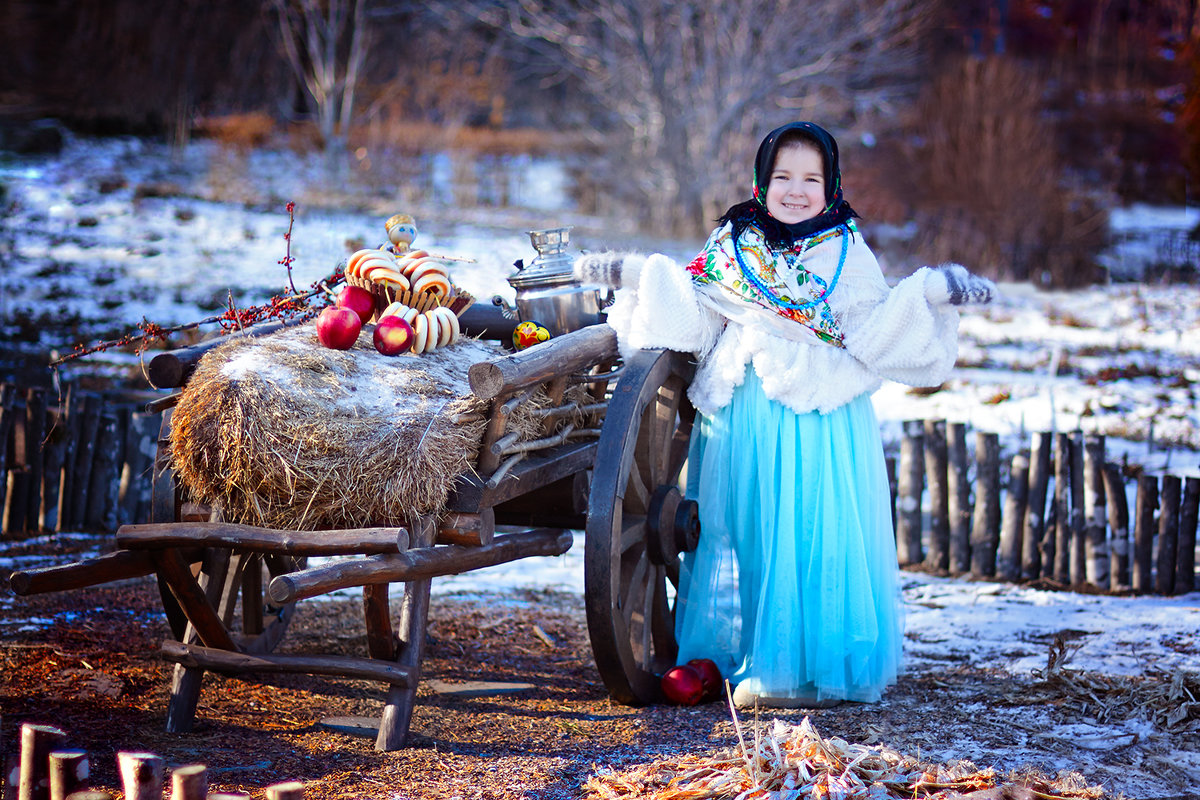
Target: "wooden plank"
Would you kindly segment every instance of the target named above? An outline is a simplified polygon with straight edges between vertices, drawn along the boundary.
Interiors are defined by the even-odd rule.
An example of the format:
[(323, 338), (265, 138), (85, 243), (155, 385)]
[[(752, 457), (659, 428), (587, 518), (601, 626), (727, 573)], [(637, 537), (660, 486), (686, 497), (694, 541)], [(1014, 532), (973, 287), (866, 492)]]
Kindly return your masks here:
[(922, 504), (924, 473), (924, 439), (923, 422), (910, 420), (902, 424), (903, 435), (901, 440), (898, 485), (898, 505), (896, 535), (897, 556), (900, 567), (920, 564), (924, 559), (922, 540), (923, 529), (922, 514)]
[(15, 425), (15, 403), (17, 391), (15, 386), (10, 383), (2, 383), (0, 387), (0, 511), (7, 507), (7, 475), (10, 464), (9, 456), (10, 452), (10, 443)]
[(1086, 551), (1086, 583), (1101, 588), (1109, 588), (1110, 547), (1107, 530), (1107, 499), (1103, 468), (1106, 461), (1105, 450), (1105, 436), (1097, 434), (1091, 434), (1085, 437), (1083, 446), (1084, 520)]
[(160, 419), (157, 415), (134, 411), (130, 416), (125, 443), (118, 497), (118, 525), (124, 525), (145, 522), (149, 520), (153, 483), (153, 464), (156, 450)]
[(1042, 547), (1047, 544), (1045, 526), (1046, 499), (1051, 469), (1052, 436), (1049, 432), (1034, 433), (1030, 455), (1029, 487), (1022, 539), (1022, 577), (1028, 580), (1035, 580), (1043, 576), (1044, 567), (1053, 563), (1053, 549), (1044, 560), (1046, 553)]
[(205, 594), (193, 576), (189, 566), (177, 550), (152, 550), (151, 555), (158, 572), (168, 586), (186, 615), (203, 645), (234, 651), (238, 649)]
[(40, 526), (42, 504), (44, 475), (46, 460), (47, 410), (46, 390), (40, 387), (32, 387), (27, 390), (26, 399), (26, 445), (24, 460), (29, 472), (26, 507), (26, 529), (32, 531), (37, 530)]
[[(380, 751), (391, 751), (404, 747), (407, 743), (410, 723), (416, 700), (416, 684), (419, 678), (427, 636), (427, 627), (431, 582), (428, 577), (406, 582), (397, 629), (398, 651), (396, 657), (398, 666), (408, 671), (412, 679), (408, 685), (390, 687), (380, 719), (375, 748)], [(430, 550), (435, 537), (435, 520), (428, 516), (413, 516), (409, 526), (413, 533), (413, 543), (419, 552)]]
[(82, 421), (72, 469), (72, 493), (70, 499), (70, 519), (72, 526), (81, 527), (86, 525), (92, 471), (94, 466), (104, 401), (98, 394), (85, 392), (82, 414)]
[(1125, 482), (1120, 465), (1107, 461), (1103, 466), (1103, 475), (1105, 483), (1110, 541), (1109, 590), (1114, 591), (1122, 591), (1130, 587), (1130, 559), (1131, 553), (1130, 530), (1130, 517)]
[(925, 475), (929, 498), (929, 547), (925, 562), (930, 569), (942, 572), (948, 571), (950, 564), (950, 543), (948, 476), (948, 462), (945, 420), (924, 420), (924, 453)]
[(409, 547), (409, 533), (404, 527), (388, 527), (317, 531), (300, 531), (280, 530), (223, 522), (181, 522), (177, 523), (153, 523), (121, 526), (116, 535), (117, 546), (128, 549), (160, 549), (184, 546), (201, 546), (224, 547), (256, 552), (300, 556), (321, 556), (359, 554), (378, 554), (402, 552)]
[(584, 370), (603, 360), (610, 359), (617, 355), (616, 333), (609, 325), (601, 323), (567, 333), (535, 346), (503, 357), (472, 365), (468, 371), (468, 379), (473, 393), (482, 399), (491, 399), (513, 393), (531, 385)]
[(162, 413), (153, 466), (152, 495), (150, 518), (152, 522), (173, 522), (177, 520), (178, 493), (174, 473), (171, 467), (170, 438), (173, 409), (167, 409)]
[(1028, 496), (1030, 457), (1026, 451), (1014, 455), (1010, 462), (1008, 490), (1003, 509), (999, 543), (997, 576), (1009, 581), (1016, 581), (1020, 579), (1022, 570), (1022, 536)]
[(21, 727), (20, 742), (20, 761), (17, 800), (49, 800), (49, 753), (60, 748), (65, 743), (66, 735), (62, 729), (49, 725), (30, 723), (23, 723)]
[(288, 603), (340, 589), (376, 583), (413, 581), (445, 575), (456, 574), (532, 556), (551, 556), (564, 554), (573, 544), (573, 533), (569, 531), (543, 529), (497, 536), (491, 545), (480, 547), (445, 545), (413, 549), (395, 555), (379, 555), (331, 563), (275, 577), (269, 585), (269, 595), (276, 603)]
[(1000, 451), (998, 433), (978, 432), (976, 443), (976, 500), (973, 517), (971, 539), (971, 575), (978, 577), (990, 577), (995, 575), (1001, 516), (1000, 469)]
[(1160, 503), (1155, 576), (1155, 589), (1158, 594), (1166, 596), (1175, 594), (1175, 580), (1182, 481), (1179, 476), (1167, 474), (1163, 476), (1161, 483)]
[(544, 453), (531, 454), (515, 467), (492, 489), (487, 486), (485, 480), (475, 475), (467, 474), (459, 478), (446, 504), (447, 510), (474, 512), (497, 505), (525, 493), (535, 491), (556, 481), (591, 467), (595, 460), (598, 443), (594, 440), (568, 442)]
[(63, 448), (61, 452), (59, 490), (57, 498), (57, 509), (55, 517), (55, 530), (61, 532), (70, 530), (75, 521), (72, 517), (72, 498), (74, 494), (74, 467), (81, 436), (85, 402), (84, 392), (77, 385), (73, 384), (68, 387), (60, 418), (60, 423), (63, 435)]
[(17, 538), (27, 530), (27, 524), (30, 478), (28, 468), (24, 466), (9, 468), (4, 481), (4, 492), (3, 509), (0, 515), (0, 534), (7, 538)]
[(92, 469), (89, 476), (88, 500), (83, 516), (85, 527), (89, 530), (111, 532), (117, 530), (117, 508), (120, 475), (119, 466), (123, 456), (124, 433), (120, 411), (110, 405), (102, 409), (99, 418)]
[(951, 574), (959, 575), (970, 570), (970, 534), (972, 511), (968, 453), (966, 437), (967, 426), (963, 423), (950, 423), (946, 430), (948, 467), (949, 567)]
[(1070, 456), (1071, 452), (1069, 434), (1059, 432), (1055, 437), (1054, 480), (1054, 557), (1052, 567), (1052, 576), (1055, 581), (1065, 585), (1070, 582), (1070, 549), (1071, 545), (1070, 528)]
[(481, 509), (480, 513), (450, 512), (438, 520), (437, 544), (455, 544), (467, 546), (481, 546), (491, 544), (494, 539), (496, 522), (494, 508)]
[(117, 753), (118, 768), (121, 778), (125, 800), (162, 800), (163, 779), (166, 765), (165, 759), (153, 753), (124, 751)]
[(1070, 515), (1069, 520), (1070, 554), (1069, 569), (1071, 585), (1081, 586), (1086, 583), (1087, 556), (1087, 545), (1085, 518), (1084, 447), (1082, 431), (1072, 431), (1069, 436), (1070, 454)]
[(1155, 534), (1155, 512), (1158, 507), (1158, 480), (1156, 476), (1143, 473), (1138, 479), (1135, 505), (1133, 561), (1131, 575), (1131, 587), (1135, 593), (1148, 593), (1153, 589), (1152, 578), (1152, 562), (1153, 542)]
[(248, 673), (296, 673), (325, 675), (353, 679), (374, 680), (389, 684), (408, 685), (412, 679), (410, 669), (394, 663), (365, 658), (327, 655), (307, 655), (251, 654), (169, 640), (164, 640), (160, 653), (164, 659), (187, 667), (234, 675)]
[(44, 457), (40, 505), (38, 509), (38, 524), (42, 531), (57, 531), (58, 512), (62, 474), (62, 467), (66, 446), (65, 425), (61, 409), (48, 409), (46, 422), (47, 430), (44, 437), (43, 453)]
[[(78, 562), (16, 571), (10, 575), (10, 586), (15, 594), (22, 596), (54, 591), (66, 591), (153, 574), (155, 566), (148, 552), (119, 550), (114, 552)], [(185, 558), (194, 559), (198, 556), (199, 551), (185, 552)]]
[(368, 653), (372, 658), (393, 661), (397, 654), (397, 640), (391, 629), (391, 621), (389, 595), (389, 584), (385, 583), (363, 585), (363, 607)]
[(1181, 504), (1176, 567), (1175, 590), (1177, 594), (1190, 593), (1196, 589), (1195, 568), (1195, 551), (1197, 539), (1198, 516), (1200, 516), (1200, 478), (1188, 477), (1186, 481)]
[(87, 752), (81, 749), (61, 749), (49, 752), (50, 782), (50, 800), (66, 800), (67, 796), (78, 790), (86, 789), (90, 775), (90, 763)]

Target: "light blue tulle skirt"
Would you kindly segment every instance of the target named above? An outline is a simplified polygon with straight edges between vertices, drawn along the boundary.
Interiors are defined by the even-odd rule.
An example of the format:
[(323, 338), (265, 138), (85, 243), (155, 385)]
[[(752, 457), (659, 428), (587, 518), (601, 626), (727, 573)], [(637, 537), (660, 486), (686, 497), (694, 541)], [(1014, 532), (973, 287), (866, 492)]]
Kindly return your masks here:
[(731, 403), (712, 416), (698, 415), (692, 436), (686, 495), (699, 501), (701, 532), (698, 549), (683, 559), (676, 620), (680, 663), (693, 658), (712, 658), (731, 681), (761, 695), (875, 701), (896, 678), (901, 657), (903, 624), (888, 483), (878, 425), (869, 396), (864, 395), (828, 414), (798, 414), (767, 398), (752, 367), (748, 367), (745, 382), (736, 389)]

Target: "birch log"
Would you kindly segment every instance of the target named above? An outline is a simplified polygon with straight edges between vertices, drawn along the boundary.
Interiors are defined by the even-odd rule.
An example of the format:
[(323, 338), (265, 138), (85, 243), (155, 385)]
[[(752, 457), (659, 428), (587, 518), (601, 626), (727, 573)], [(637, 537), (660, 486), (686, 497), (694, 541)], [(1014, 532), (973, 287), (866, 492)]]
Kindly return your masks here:
[(1179, 594), (1189, 593), (1195, 590), (1195, 550), (1197, 541), (1197, 528), (1200, 509), (1200, 478), (1190, 478), (1186, 479), (1181, 506), (1176, 566), (1175, 591)]
[(1103, 435), (1093, 434), (1084, 438), (1084, 499), (1085, 515), (1084, 522), (1086, 553), (1086, 580), (1089, 585), (1107, 589), (1110, 583), (1109, 576), (1110, 548), (1106, 526), (1106, 493), (1104, 473), (1105, 455), (1105, 439)]
[(1131, 585), (1134, 593), (1148, 593), (1153, 589), (1152, 578), (1152, 564), (1153, 544), (1155, 533), (1155, 512), (1158, 507), (1158, 481), (1157, 477), (1143, 473), (1138, 479), (1135, 507), (1133, 562), (1131, 576)]
[(1052, 563), (1053, 553), (1044, 561), (1044, 551), (1046, 498), (1051, 469), (1052, 438), (1050, 433), (1044, 432), (1033, 435), (1030, 463), (1029, 489), (1023, 533), (1022, 562), (1022, 574), (1025, 579), (1034, 580), (1043, 576), (1043, 565)]
[(976, 444), (976, 469), (977, 487), (971, 538), (971, 574), (977, 577), (990, 577), (995, 575), (1001, 513), (999, 436), (994, 433), (978, 432)]
[(1181, 480), (1177, 475), (1163, 475), (1161, 485), (1157, 547), (1158, 547), (1155, 575), (1155, 589), (1158, 594), (1168, 596), (1175, 593), (1175, 580), (1179, 525), (1179, 515), (1181, 496)]
[(949, 569), (949, 503), (948, 498), (946, 422), (942, 420), (925, 420), (924, 425), (924, 450), (925, 476), (929, 491), (929, 515), (930, 545), (926, 560), (927, 567), (943, 572)]
[(1119, 464), (1109, 462), (1104, 464), (1103, 471), (1106, 489), (1110, 540), (1109, 590), (1120, 591), (1130, 587), (1130, 557), (1131, 553), (1129, 508), (1125, 481)]
[(1022, 452), (1014, 455), (1010, 463), (1008, 491), (1002, 516), (997, 575), (1007, 581), (1015, 581), (1020, 579), (1022, 568), (1022, 534), (1028, 496), (1028, 487), (1030, 458), (1028, 453)]
[(901, 443), (898, 495), (897, 555), (900, 566), (919, 564), (923, 559), (922, 536), (922, 504), (924, 465), (923, 447), (924, 449), (923, 426), (920, 421), (905, 421), (903, 425), (903, 436)]
[(970, 571), (970, 536), (972, 511), (968, 456), (966, 438), (966, 425), (962, 423), (949, 423), (946, 432), (948, 459), (949, 530), (950, 574), (960, 575)]

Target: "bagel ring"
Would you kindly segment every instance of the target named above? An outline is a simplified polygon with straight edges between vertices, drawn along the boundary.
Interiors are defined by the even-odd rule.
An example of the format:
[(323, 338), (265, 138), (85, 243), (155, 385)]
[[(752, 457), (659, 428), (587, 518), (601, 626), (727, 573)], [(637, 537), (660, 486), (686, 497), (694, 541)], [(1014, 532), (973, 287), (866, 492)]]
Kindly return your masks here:
[(414, 280), (412, 287), (414, 293), (419, 294), (427, 292), (438, 297), (445, 297), (449, 295), (451, 290), (449, 279), (445, 274), (438, 272), (430, 272)]

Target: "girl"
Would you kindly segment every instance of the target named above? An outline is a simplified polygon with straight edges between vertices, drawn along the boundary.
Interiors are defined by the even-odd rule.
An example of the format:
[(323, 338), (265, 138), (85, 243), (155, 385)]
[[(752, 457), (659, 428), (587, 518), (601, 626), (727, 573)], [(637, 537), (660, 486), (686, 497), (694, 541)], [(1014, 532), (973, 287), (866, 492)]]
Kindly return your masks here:
[(956, 360), (958, 305), (990, 302), (994, 285), (956, 265), (924, 267), (891, 288), (853, 221), (857, 215), (843, 197), (836, 141), (827, 131), (807, 121), (774, 129), (761, 143), (755, 160), (752, 198), (728, 209), (700, 254), (686, 268), (662, 255), (598, 254), (580, 256), (575, 265), (580, 282), (619, 288), (607, 315), (625, 354), (641, 348), (667, 348), (696, 354), (698, 366), (688, 395), (699, 413), (688, 460), (688, 495), (700, 501), (700, 547), (684, 557), (676, 615), (679, 661), (712, 657), (735, 686), (734, 699), (739, 706), (824, 707), (844, 700), (875, 701), (896, 676), (901, 655), (902, 625), (896, 556), (883, 451), (870, 397), (885, 378), (928, 387), (944, 382)]

